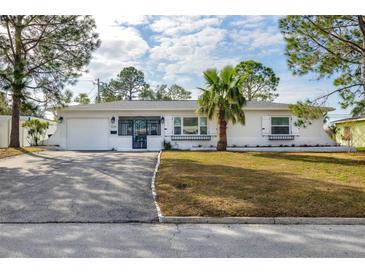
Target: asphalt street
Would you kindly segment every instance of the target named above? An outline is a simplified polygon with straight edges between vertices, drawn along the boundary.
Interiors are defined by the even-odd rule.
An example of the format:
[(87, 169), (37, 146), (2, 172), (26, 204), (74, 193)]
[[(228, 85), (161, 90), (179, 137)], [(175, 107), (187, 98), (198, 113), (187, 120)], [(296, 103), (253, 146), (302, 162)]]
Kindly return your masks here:
[(365, 226), (357, 225), (348, 226), (344, 225), (236, 225), (210, 224), (147, 224), (135, 223), (113, 224), (86, 224), (50, 223), (46, 224), (0, 224), (0, 257), (7, 257), (263, 257), (267, 258), (274, 257), (365, 257)]

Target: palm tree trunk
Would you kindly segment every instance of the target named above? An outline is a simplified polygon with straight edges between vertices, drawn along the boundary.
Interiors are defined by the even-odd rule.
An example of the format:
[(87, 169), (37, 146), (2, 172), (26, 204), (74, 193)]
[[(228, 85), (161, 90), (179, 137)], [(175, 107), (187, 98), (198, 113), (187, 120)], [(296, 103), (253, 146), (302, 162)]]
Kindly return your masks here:
[(224, 110), (220, 109), (219, 112), (218, 118), (219, 128), (219, 139), (217, 145), (217, 150), (220, 151), (226, 151), (227, 145), (227, 135), (226, 131), (227, 127), (227, 123), (224, 116)]

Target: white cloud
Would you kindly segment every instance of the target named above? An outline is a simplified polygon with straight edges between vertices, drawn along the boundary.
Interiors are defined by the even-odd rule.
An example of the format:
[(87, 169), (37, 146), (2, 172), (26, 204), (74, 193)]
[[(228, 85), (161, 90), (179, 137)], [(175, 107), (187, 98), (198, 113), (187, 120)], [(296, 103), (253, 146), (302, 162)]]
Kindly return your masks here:
[(237, 20), (233, 21), (230, 25), (233, 27), (249, 28), (253, 28), (258, 27), (262, 24), (265, 19), (265, 17), (263, 16), (245, 16), (244, 18)]
[(106, 58), (119, 59), (125, 60), (134, 59), (142, 56), (148, 51), (149, 47), (146, 41), (141, 37), (139, 33), (135, 28), (131, 27), (121, 27), (113, 27), (114, 29), (113, 35), (110, 37), (104, 37), (101, 35), (102, 42), (101, 47), (97, 50), (96, 55), (98, 56), (102, 56)]
[(123, 25), (133, 25), (131, 26), (144, 25), (149, 23), (149, 21), (148, 16), (142, 15), (124, 15), (122, 16), (116, 20), (117, 23)]
[(170, 36), (179, 34), (183, 34), (190, 33), (196, 31), (205, 27), (209, 27), (218, 26), (222, 21), (222, 19), (218, 17), (213, 17), (191, 16), (163, 16), (156, 20), (151, 23), (150, 27), (152, 31), (165, 35)]
[(283, 43), (282, 35), (278, 31), (278, 30), (272, 27), (267, 27), (265, 28), (257, 28), (253, 30), (243, 29), (237, 30), (233, 30), (230, 34), (231, 38), (237, 46), (237, 44), (247, 46), (246, 49), (251, 50), (259, 49), (263, 49), (271, 47), (276, 46)]
[(216, 28), (207, 27), (196, 33), (183, 35), (174, 37), (160, 36), (156, 39), (161, 43), (150, 50), (150, 58), (154, 60), (159, 60), (163, 59), (172, 61), (173, 60), (180, 60), (192, 56), (206, 55), (216, 48), (217, 44), (224, 39), (226, 31), (222, 29)]
[[(244, 52), (260, 49), (261, 54), (271, 54), (278, 49), (274, 47), (283, 40), (275, 27), (263, 25), (264, 17), (258, 16), (238, 17), (227, 26), (222, 26), (224, 18), (216, 16), (150, 16), (123, 16), (119, 18), (111, 18), (107, 16), (97, 16), (96, 20), (98, 32), (102, 41), (101, 47), (94, 53), (94, 57), (89, 67), (89, 72), (85, 77), (98, 77), (106, 81), (115, 75), (125, 66), (134, 66), (144, 71), (147, 77), (153, 82), (159, 78), (161, 82), (171, 83), (175, 82), (188, 87), (195, 87), (202, 84), (203, 79), (199, 84), (196, 79), (200, 79), (203, 71), (210, 67), (219, 69), (226, 65), (234, 65), (240, 61)], [(145, 29), (152, 31), (149, 38), (150, 46), (140, 32), (141, 25)], [(251, 29), (246, 27), (254, 24), (261, 27)]]
[[(121, 20), (116, 20), (106, 17), (96, 17), (97, 29), (100, 35), (100, 38), (102, 42), (100, 48), (96, 50), (93, 56), (94, 57), (89, 67), (89, 75), (101, 78), (106, 80), (113, 76), (126, 66), (134, 66), (138, 67), (140, 64), (138, 59), (148, 52), (149, 46), (135, 27), (129, 26), (121, 26), (120, 24)], [(124, 22), (126, 22), (128, 18), (123, 18)], [(134, 20), (135, 23), (142, 22)]]
[(190, 17), (180, 16), (178, 17), (162, 17), (151, 24), (151, 29), (159, 33), (153, 38), (158, 44), (150, 49), (149, 61), (151, 66), (155, 66), (157, 70), (163, 73), (162, 80), (169, 82), (173, 82), (180, 81), (181, 83), (188, 84), (192, 75), (197, 76), (209, 67), (220, 67), (222, 63), (227, 64), (227, 58), (219, 58), (214, 55), (219, 45), (225, 38), (227, 34), (227, 30), (221, 27), (222, 17)]

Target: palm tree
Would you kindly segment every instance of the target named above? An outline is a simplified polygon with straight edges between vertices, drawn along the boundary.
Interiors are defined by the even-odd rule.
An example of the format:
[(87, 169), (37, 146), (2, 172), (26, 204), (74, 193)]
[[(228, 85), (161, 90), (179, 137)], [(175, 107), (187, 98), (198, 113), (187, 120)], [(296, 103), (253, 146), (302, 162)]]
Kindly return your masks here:
[(237, 122), (244, 124), (245, 122), (245, 115), (242, 107), (246, 104), (246, 99), (239, 90), (242, 79), (238, 77), (234, 68), (230, 66), (226, 66), (218, 73), (216, 69), (209, 69), (204, 72), (204, 76), (206, 84), (206, 88), (200, 88), (203, 92), (198, 101), (199, 107), (198, 112), (201, 114), (207, 115), (208, 119), (212, 119), (214, 116), (217, 117), (219, 125), (219, 139), (217, 145), (217, 151), (225, 151), (227, 146), (227, 135), (226, 131), (227, 127), (227, 122), (231, 121), (234, 125)]

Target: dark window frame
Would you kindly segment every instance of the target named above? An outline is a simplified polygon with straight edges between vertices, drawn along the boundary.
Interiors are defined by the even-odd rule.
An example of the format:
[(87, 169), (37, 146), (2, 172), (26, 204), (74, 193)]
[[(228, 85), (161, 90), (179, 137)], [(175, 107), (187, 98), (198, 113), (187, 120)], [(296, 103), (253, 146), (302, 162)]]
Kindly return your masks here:
[[(174, 117), (173, 121), (174, 135), (181, 135), (182, 133), (182, 117)], [(180, 121), (180, 125), (178, 126), (176, 126), (175, 121), (177, 119), (181, 120)]]
[[(118, 136), (133, 136), (134, 126), (134, 121), (131, 119), (119, 119), (118, 122)], [(126, 125), (126, 131), (124, 132), (123, 124), (124, 125)]]
[[(199, 135), (207, 135), (208, 133), (208, 121), (207, 117), (199, 117)], [(206, 123), (205, 125), (202, 125), (201, 120), (204, 119), (205, 119)], [(204, 127), (205, 131), (205, 132), (202, 133), (202, 130)]]
[[(118, 136), (134, 136), (134, 128), (135, 120), (145, 120), (146, 122), (146, 135), (149, 136), (161, 136), (161, 123), (160, 119), (154, 118), (149, 119), (147, 118), (138, 118), (120, 117), (118, 120)], [(150, 134), (152, 133), (152, 124), (154, 128), (153, 131), (154, 134)], [(125, 128), (123, 128), (123, 125), (125, 125)]]
[[(150, 136), (161, 136), (161, 123), (160, 119), (146, 119), (147, 135)], [(155, 126), (156, 126), (156, 134), (152, 134), (152, 125)]]
[[(290, 123), (290, 117), (286, 116), (272, 116), (271, 119), (271, 135), (290, 135), (290, 128), (291, 130)], [(276, 118), (287, 118), (288, 122), (288, 124), (273, 124), (273, 119), (275, 119)], [(283, 133), (282, 129), (283, 130), (285, 131)], [(278, 131), (282, 131), (282, 132), (278, 132)]]

